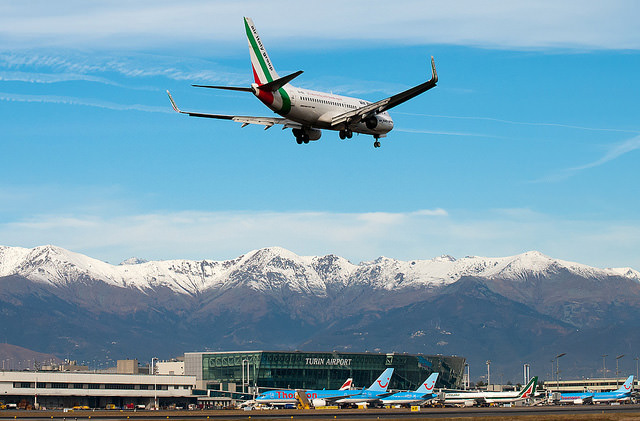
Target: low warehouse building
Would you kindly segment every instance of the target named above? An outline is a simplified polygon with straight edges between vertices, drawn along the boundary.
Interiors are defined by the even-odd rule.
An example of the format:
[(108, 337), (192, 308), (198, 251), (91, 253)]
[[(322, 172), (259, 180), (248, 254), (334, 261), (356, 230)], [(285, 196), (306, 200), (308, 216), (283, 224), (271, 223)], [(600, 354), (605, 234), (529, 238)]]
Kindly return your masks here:
[(193, 395), (196, 380), (194, 376), (121, 374), (103, 374), (87, 372), (0, 371), (0, 400), (6, 404), (19, 404), (30, 407), (61, 408), (68, 408), (76, 406), (87, 406), (91, 408), (104, 408), (111, 407), (126, 408), (139, 407), (152, 408), (157, 401), (158, 407), (165, 407), (195, 403), (197, 399)]

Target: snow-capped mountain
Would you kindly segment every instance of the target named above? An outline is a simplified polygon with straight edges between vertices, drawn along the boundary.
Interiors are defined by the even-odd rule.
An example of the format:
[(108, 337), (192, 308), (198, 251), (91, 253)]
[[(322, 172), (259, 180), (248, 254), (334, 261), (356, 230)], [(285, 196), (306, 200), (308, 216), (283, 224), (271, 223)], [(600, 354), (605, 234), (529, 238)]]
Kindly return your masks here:
[(392, 291), (407, 288), (428, 288), (441, 287), (455, 282), (464, 277), (508, 280), (513, 282), (565, 272), (591, 279), (605, 279), (614, 275), (640, 281), (640, 273), (629, 268), (619, 269), (599, 269), (576, 263), (551, 258), (535, 251), (514, 256), (494, 258), (468, 256), (460, 259), (444, 256), (426, 260), (404, 261), (383, 257), (356, 265), (343, 258), (333, 255), (317, 257), (299, 256), (286, 249), (274, 247), (251, 251), (235, 259), (223, 261), (207, 260), (198, 261), (186, 260), (149, 261), (138, 258), (114, 265), (57, 247), (49, 245), (32, 248), (0, 247), (0, 276), (17, 275), (33, 281), (60, 286), (75, 282), (100, 281), (116, 287), (133, 287), (143, 291), (166, 287), (179, 294), (200, 294), (212, 289), (226, 289), (242, 284), (259, 291), (278, 290), (284, 285), (294, 292), (324, 296), (329, 288), (343, 288), (356, 285)]
[[(573, 352), (577, 361), (597, 361), (602, 353), (631, 352), (640, 342), (640, 273), (630, 268), (602, 269), (556, 259), (533, 251), (510, 257), (442, 256), (431, 259), (403, 261), (386, 257), (356, 264), (336, 255), (301, 256), (280, 247), (259, 249), (230, 260), (185, 260), (145, 261), (133, 258), (115, 266), (53, 245), (32, 248), (0, 247), (0, 337), (12, 338), (14, 344), (67, 357), (83, 358), (172, 356), (187, 351), (210, 349), (334, 349), (360, 351), (369, 350), (455, 354), (468, 356), (471, 361), (502, 358), (506, 364), (547, 358), (546, 353)], [(586, 369), (575, 366), (576, 373), (595, 375)]]

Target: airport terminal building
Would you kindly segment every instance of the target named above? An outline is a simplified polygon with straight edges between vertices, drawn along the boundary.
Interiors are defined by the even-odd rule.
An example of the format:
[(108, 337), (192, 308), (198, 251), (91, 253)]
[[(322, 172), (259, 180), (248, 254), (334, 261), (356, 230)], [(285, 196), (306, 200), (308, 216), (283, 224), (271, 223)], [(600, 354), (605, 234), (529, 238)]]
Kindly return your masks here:
[(347, 378), (353, 378), (354, 385), (359, 388), (370, 386), (385, 368), (395, 368), (390, 385), (390, 389), (414, 390), (433, 372), (440, 372), (436, 388), (461, 388), (465, 358), (456, 356), (367, 353), (260, 351), (243, 351), (241, 352), (201, 352), (185, 353), (185, 375), (196, 377), (196, 388), (210, 391), (209, 395), (214, 397), (213, 391), (226, 391), (244, 393), (258, 393), (270, 388), (338, 389)]

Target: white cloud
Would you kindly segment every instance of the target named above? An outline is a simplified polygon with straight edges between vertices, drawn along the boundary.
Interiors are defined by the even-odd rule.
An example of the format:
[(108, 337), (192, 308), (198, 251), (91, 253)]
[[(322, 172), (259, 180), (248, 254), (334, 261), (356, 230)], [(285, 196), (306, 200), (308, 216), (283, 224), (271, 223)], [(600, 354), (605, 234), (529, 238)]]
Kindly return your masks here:
[[(132, 78), (142, 78), (163, 77), (179, 81), (193, 81), (228, 84), (246, 83), (249, 66), (245, 73), (238, 73), (214, 62), (191, 58), (182, 58), (177, 66), (175, 57), (158, 55), (147, 55), (128, 56), (122, 52), (116, 56), (109, 53), (98, 55), (67, 51), (62, 54), (45, 54), (36, 49), (19, 52), (8, 52), (0, 53), (0, 70), (0, 80), (39, 83), (50, 83), (66, 81), (87, 81), (119, 86), (125, 86), (109, 79), (110, 73)], [(142, 89), (138, 84), (128, 88)], [(95, 76), (101, 73), (105, 76)]]
[(235, 257), (252, 249), (269, 246), (282, 246), (302, 255), (319, 255), (335, 253), (356, 262), (373, 259), (381, 255), (403, 259), (423, 259), (445, 254), (461, 257), (467, 255), (502, 256), (517, 254), (530, 250), (538, 250), (551, 256), (601, 267), (640, 267), (636, 250), (640, 249), (640, 221), (620, 221), (566, 220), (524, 209), (504, 209), (475, 214), (429, 209), (409, 212), (345, 213), (319, 212), (262, 212), (254, 211), (222, 212), (185, 211), (122, 215), (70, 214), (50, 215), (44, 214), (0, 223), (0, 237), (3, 245), (30, 247), (43, 244), (54, 244), (115, 263), (132, 256), (154, 259), (189, 258), (227, 259)]
[(413, 0), (379, 3), (357, 0), (347, 2), (334, 0), (319, 2), (281, 1), (277, 3), (248, 0), (231, 2), (196, 0), (185, 3), (163, 0), (148, 1), (102, 0), (87, 2), (72, 0), (51, 2), (44, 0), (28, 1), (10, 0), (0, 3), (0, 38), (13, 47), (58, 45), (62, 46), (125, 47), (185, 44), (212, 45), (235, 39), (242, 33), (241, 17), (246, 14), (252, 15), (261, 31), (274, 43), (286, 40), (290, 45), (293, 33), (309, 49), (308, 40), (347, 40), (355, 42), (366, 40), (400, 43), (421, 44), (435, 43), (506, 48), (574, 48), (597, 49), (640, 49), (640, 28), (637, 24), (640, 4), (632, 0), (612, 0), (605, 2), (593, 0), (540, 1), (462, 0), (452, 2)]
[(571, 168), (567, 171), (576, 172), (595, 167), (602, 165), (630, 152), (640, 149), (640, 135), (615, 145), (608, 150), (606, 154), (596, 161), (579, 166)]
[(616, 144), (609, 148), (607, 152), (600, 158), (592, 162), (558, 171), (541, 178), (533, 181), (534, 183), (543, 182), (553, 182), (565, 180), (585, 170), (604, 165), (626, 154), (640, 149), (640, 135)]
[(143, 105), (141, 104), (120, 104), (111, 102), (63, 96), (47, 95), (39, 95), (17, 94), (4, 93), (0, 92), (0, 101), (19, 102), (46, 103), (87, 106), (120, 111), (137, 111), (163, 113), (173, 113), (165, 107)]

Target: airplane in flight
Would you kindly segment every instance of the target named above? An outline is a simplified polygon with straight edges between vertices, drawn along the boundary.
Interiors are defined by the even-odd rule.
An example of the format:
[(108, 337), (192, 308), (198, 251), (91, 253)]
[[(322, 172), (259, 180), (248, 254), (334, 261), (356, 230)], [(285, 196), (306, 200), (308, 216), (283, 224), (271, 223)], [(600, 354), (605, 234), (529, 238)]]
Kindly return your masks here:
[(628, 400), (630, 399), (633, 387), (633, 382), (634, 376), (630, 375), (621, 387), (616, 390), (608, 392), (592, 392), (560, 393), (560, 398), (557, 402), (561, 404), (580, 404), (603, 403)]
[(331, 130), (338, 131), (340, 139), (349, 139), (356, 133), (372, 135), (374, 139), (374, 147), (380, 147), (380, 138), (386, 137), (395, 125), (387, 110), (399, 105), (436, 86), (438, 78), (433, 57), (431, 57), (431, 79), (407, 90), (375, 102), (330, 93), (314, 91), (292, 86), (290, 82), (304, 72), (301, 70), (282, 77), (278, 75), (259, 36), (252, 19), (245, 17), (244, 22), (246, 34), (248, 40), (254, 80), (250, 87), (239, 87), (204, 85), (192, 85), (198, 87), (246, 92), (252, 92), (263, 104), (282, 117), (263, 117), (228, 115), (183, 111), (178, 108), (169, 91), (167, 93), (173, 108), (176, 112), (196, 117), (230, 120), (242, 123), (242, 127), (252, 124), (262, 125), (267, 129), (277, 124), (284, 129), (291, 128), (298, 144), (308, 143), (320, 139), (323, 130)]
[(396, 404), (404, 405), (421, 404), (438, 396), (434, 392), (435, 384), (440, 373), (432, 373), (421, 385), (418, 389), (414, 391), (400, 392), (384, 397), (380, 399), (381, 403), (387, 405), (398, 405)]
[(453, 391), (445, 392), (443, 399), (445, 405), (463, 405), (467, 406), (491, 404), (492, 403), (511, 403), (533, 397), (536, 391), (538, 376), (531, 379), (520, 391), (510, 392), (459, 391)]

